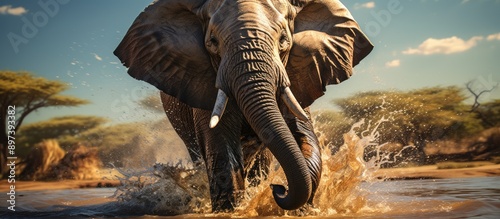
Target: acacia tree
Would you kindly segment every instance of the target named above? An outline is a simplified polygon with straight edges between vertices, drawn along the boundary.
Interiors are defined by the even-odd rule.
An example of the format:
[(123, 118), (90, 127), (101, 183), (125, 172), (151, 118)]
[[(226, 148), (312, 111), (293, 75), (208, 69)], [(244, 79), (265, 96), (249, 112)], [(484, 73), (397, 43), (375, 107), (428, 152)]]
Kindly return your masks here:
[[(75, 97), (59, 94), (69, 88), (65, 82), (49, 80), (41, 77), (37, 77), (28, 72), (0, 71), (0, 147), (1, 151), (0, 158), (0, 171), (2, 175), (6, 173), (6, 165), (8, 153), (8, 131), (15, 133), (21, 126), (25, 118), (31, 113), (39, 109), (47, 107), (78, 106), (82, 104), (86, 104), (89, 102)], [(10, 118), (8, 112), (9, 108), (15, 110), (15, 116)], [(13, 126), (8, 127), (8, 121), (15, 121)]]
[(424, 148), (427, 142), (453, 136), (457, 137), (466, 133), (471, 133), (480, 131), (481, 127), (480, 121), (476, 119), (474, 115), (468, 112), (469, 106), (466, 106), (463, 102), (466, 98), (461, 89), (455, 86), (448, 87), (436, 87), (420, 89), (408, 92), (390, 91), (380, 91), (366, 92), (347, 98), (334, 101), (342, 110), (343, 113), (355, 121), (358, 121), (364, 118), (373, 122), (381, 121), (382, 118), (387, 119), (378, 127), (381, 134), (381, 140), (388, 142), (395, 142), (404, 145), (414, 145), (413, 150), (408, 150), (404, 151), (406, 158), (412, 158), (417, 162), (423, 162), (425, 157)]
[(500, 107), (500, 100), (494, 100), (483, 105), (478, 100), (485, 94), (492, 92), (497, 89), (500, 84), (499, 82), (496, 83), (487, 87), (483, 84), (479, 87), (483, 89), (477, 89), (475, 85), (475, 81), (470, 81), (466, 83), (466, 87), (469, 92), (474, 97), (474, 102), (471, 107), (470, 112), (476, 112), (478, 117), (482, 120), (483, 125), (488, 128), (500, 125), (500, 115), (499, 111)]
[(44, 121), (28, 124), (20, 128), (17, 134), (16, 142), (18, 150), (15, 152), (21, 155), (24, 154), (36, 144), (49, 139), (57, 139), (61, 146), (65, 149), (72, 146), (79, 141), (75, 138), (88, 130), (90, 130), (100, 126), (106, 122), (107, 120), (103, 118), (95, 116), (86, 116), (77, 115), (73, 116), (69, 116), (57, 117)]
[(496, 100), (482, 104), (474, 110), (478, 113), (478, 116), (482, 121), (485, 128), (498, 127), (500, 127), (500, 99), (496, 99)]

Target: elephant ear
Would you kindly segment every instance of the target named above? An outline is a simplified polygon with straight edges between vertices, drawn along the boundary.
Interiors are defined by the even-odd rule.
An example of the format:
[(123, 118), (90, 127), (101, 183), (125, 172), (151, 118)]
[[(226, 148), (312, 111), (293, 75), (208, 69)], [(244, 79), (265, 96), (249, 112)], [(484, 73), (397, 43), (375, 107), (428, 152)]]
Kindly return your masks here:
[(350, 13), (344, 5), (336, 0), (323, 0), (301, 1), (291, 0), (294, 5), (300, 9), (295, 19), (295, 27), (293, 37), (293, 44), (286, 69), (291, 83), (291, 89), (298, 101), (304, 107), (311, 105), (316, 99), (323, 95), (326, 90), (326, 86), (330, 84), (337, 84), (349, 78), (352, 74), (352, 68), (371, 52), (373, 45), (362, 32)]
[(208, 53), (205, 49), (203, 27), (194, 12), (205, 0), (158, 0), (147, 7), (135, 20), (114, 53), (128, 69), (128, 73), (134, 78), (148, 82), (164, 92), (195, 108), (212, 109), (214, 104), (217, 92), (215, 85), (216, 72), (213, 70)]

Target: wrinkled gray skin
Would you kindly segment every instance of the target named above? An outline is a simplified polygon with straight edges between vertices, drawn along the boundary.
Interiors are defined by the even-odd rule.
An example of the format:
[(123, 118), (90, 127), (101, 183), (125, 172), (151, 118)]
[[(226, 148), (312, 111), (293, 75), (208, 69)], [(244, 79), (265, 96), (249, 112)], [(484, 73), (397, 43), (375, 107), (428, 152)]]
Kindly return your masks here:
[[(209, 177), (212, 206), (214, 211), (232, 210), (238, 204), (243, 190), (245, 177), (254, 177), (267, 172), (271, 156), (265, 148), (269, 150), (282, 166), (288, 182), (288, 189), (281, 185), (273, 185), (273, 195), (278, 205), (284, 209), (296, 209), (311, 201), (320, 179), (321, 171), (320, 148), (309, 115), (308, 106), (324, 93), (326, 85), (339, 83), (351, 76), (353, 67), (371, 51), (372, 46), (344, 6), (337, 0), (298, 1), (294, 0), (159, 0), (148, 7), (136, 19), (115, 52), (125, 66), (129, 67), (128, 72), (134, 78), (148, 82), (162, 91), (161, 96), (167, 116), (188, 148), (193, 161), (204, 159)], [(218, 93), (225, 94), (218, 99)]]

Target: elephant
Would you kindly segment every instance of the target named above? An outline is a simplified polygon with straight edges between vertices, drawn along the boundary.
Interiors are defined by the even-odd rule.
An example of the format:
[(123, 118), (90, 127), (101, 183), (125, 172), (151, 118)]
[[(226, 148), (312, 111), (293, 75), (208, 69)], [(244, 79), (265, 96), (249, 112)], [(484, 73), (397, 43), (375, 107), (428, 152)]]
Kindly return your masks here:
[(311, 202), (320, 180), (322, 164), (320, 146), (312, 124), (309, 106), (326, 91), (326, 85), (341, 83), (352, 75), (354, 67), (371, 52), (373, 46), (345, 6), (339, 0), (156, 0), (138, 15), (114, 52), (133, 78), (147, 82), (160, 90), (163, 106), (168, 118), (188, 149), (193, 161), (204, 161), (209, 180), (210, 196), (213, 212), (231, 211), (240, 203), (245, 187), (245, 179), (265, 175), (274, 156), (283, 169), (288, 185), (271, 185), (273, 196), (278, 206), (286, 210), (297, 209)]

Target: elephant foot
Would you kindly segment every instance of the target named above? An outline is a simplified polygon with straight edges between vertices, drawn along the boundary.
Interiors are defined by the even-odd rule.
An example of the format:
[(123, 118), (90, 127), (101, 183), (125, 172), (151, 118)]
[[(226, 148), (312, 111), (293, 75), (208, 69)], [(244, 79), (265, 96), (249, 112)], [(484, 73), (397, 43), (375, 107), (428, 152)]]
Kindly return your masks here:
[(272, 160), (273, 159), (272, 154), (269, 150), (265, 149), (264, 149), (258, 153), (255, 157), (253, 164), (250, 169), (247, 170), (247, 177), (249, 184), (249, 186), (254, 187), (258, 186), (261, 182), (267, 180), (268, 175), (270, 171), (270, 168)]
[(232, 212), (240, 203), (243, 198), (244, 192), (244, 190), (239, 190), (235, 191), (225, 191), (215, 195), (211, 197), (212, 201), (212, 212), (215, 213)]
[(244, 184), (243, 173), (242, 168), (232, 169), (231, 167), (232, 165), (223, 161), (219, 160), (215, 163), (220, 164), (226, 163), (225, 168), (221, 169), (216, 169), (209, 174), (210, 186), (210, 191), (212, 207), (212, 212), (226, 212), (233, 211), (243, 198), (244, 190)]

